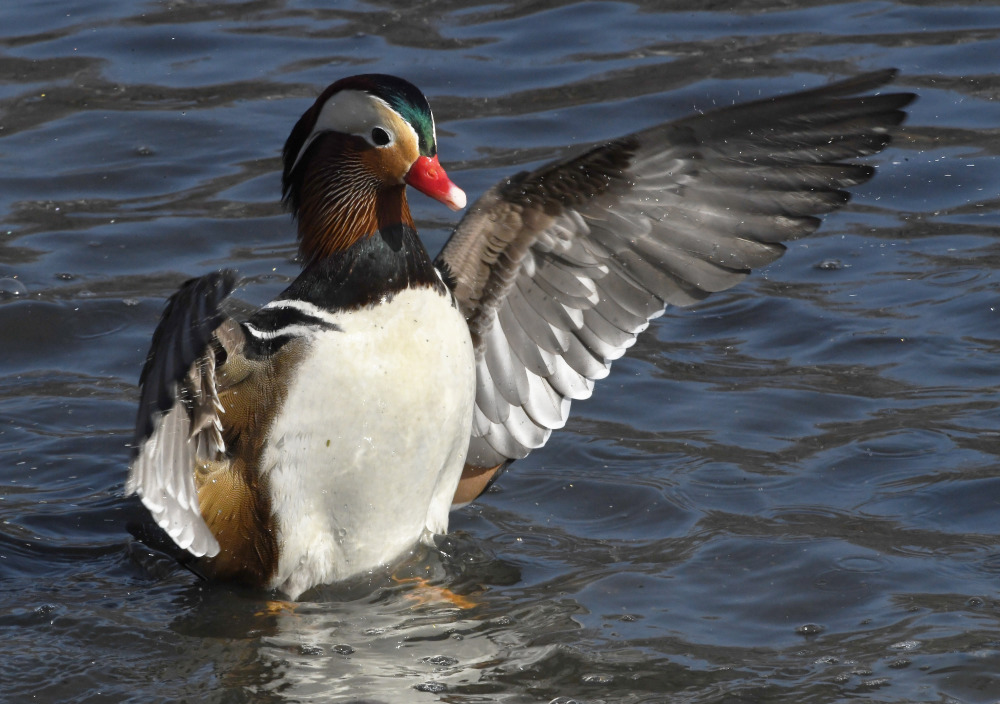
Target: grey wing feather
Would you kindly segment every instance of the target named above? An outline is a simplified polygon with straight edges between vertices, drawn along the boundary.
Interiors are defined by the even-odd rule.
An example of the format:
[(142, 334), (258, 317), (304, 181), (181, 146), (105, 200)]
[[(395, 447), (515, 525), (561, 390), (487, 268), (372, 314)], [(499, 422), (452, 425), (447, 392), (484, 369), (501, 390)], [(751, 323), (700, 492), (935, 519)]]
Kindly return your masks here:
[[(181, 548), (196, 556), (218, 554), (219, 545), (201, 516), (194, 472), (196, 459), (217, 459), (225, 451), (220, 415), (223, 410), (217, 394), (216, 359), (212, 344), (221, 344), (217, 335), (227, 317), (220, 311), (222, 303), (236, 285), (235, 273), (223, 271), (186, 282), (170, 299), (153, 337), (150, 351), (140, 377), (141, 395), (126, 494), (137, 493), (156, 521)], [(224, 327), (232, 336), (233, 324)]]
[(477, 359), (477, 397), (468, 463), (485, 467), (522, 457), (546, 442), (552, 430), (565, 425), (571, 400), (590, 397), (594, 383), (667, 305), (687, 306), (737, 284), (753, 269), (779, 258), (785, 249), (781, 242), (808, 235), (820, 225), (818, 216), (842, 206), (850, 197), (845, 189), (869, 180), (874, 168), (841, 161), (880, 152), (890, 141), (889, 131), (905, 119), (904, 107), (916, 97), (906, 93), (872, 94), (896, 75), (889, 69), (798, 93), (696, 115), (628, 136), (495, 185), (472, 206), (436, 260), (453, 277), (456, 297), (470, 325)]

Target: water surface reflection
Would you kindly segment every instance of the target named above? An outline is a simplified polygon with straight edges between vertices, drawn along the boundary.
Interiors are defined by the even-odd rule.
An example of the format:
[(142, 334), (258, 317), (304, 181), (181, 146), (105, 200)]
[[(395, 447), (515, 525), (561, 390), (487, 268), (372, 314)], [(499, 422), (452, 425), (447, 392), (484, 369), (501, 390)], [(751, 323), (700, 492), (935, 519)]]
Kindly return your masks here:
[[(693, 2), (338, 3), (298, 1), (95, 3), (57, 0), (46, 5), (9, 3), (0, 10), (0, 575), (0, 678), (11, 701), (65, 702), (240, 701), (659, 702), (997, 701), (1000, 665), (997, 351), (998, 77), (981, 59), (1000, 50), (1000, 8), (950, 2), (742, 2), (719, 9)], [(510, 174), (576, 147), (699, 110), (886, 66), (902, 68), (901, 87), (921, 94), (894, 148), (874, 160), (880, 173), (814, 237), (793, 244), (784, 259), (693, 311), (672, 311), (643, 338), (544, 451), (517, 465), (487, 497), (453, 516), (454, 538), (364, 585), (316, 590), (293, 609), (260, 595), (198, 584), (190, 574), (129, 541), (125, 525), (144, 514), (121, 496), (138, 371), (164, 298), (188, 277), (227, 265), (248, 277), (240, 296), (257, 303), (279, 291), (296, 272), (292, 227), (278, 206), (278, 153), (291, 125), (323, 85), (360, 70), (401, 73), (425, 89), (435, 107), (443, 163), (472, 197)], [(437, 251), (455, 221), (434, 203), (412, 200), (428, 249)]]

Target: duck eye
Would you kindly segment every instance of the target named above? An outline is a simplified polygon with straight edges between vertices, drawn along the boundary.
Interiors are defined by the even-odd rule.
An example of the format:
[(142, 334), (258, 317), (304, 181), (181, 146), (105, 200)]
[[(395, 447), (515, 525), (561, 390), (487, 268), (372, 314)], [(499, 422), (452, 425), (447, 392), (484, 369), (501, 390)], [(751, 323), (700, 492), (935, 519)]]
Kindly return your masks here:
[(379, 127), (374, 127), (371, 133), (372, 142), (377, 146), (384, 146), (390, 143), (391, 139), (389, 134), (383, 129)]

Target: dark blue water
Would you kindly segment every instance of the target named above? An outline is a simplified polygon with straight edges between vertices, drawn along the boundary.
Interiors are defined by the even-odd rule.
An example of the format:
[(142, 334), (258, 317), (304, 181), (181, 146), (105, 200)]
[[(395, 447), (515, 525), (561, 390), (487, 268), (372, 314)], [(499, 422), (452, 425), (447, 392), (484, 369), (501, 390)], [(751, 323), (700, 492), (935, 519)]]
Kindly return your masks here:
[[(721, 702), (997, 702), (1000, 698), (1000, 442), (998, 297), (1000, 6), (972, 2), (500, 3), (149, 2), (53, 0), (0, 6), (0, 699), (13, 702)], [(143, 510), (122, 495), (140, 366), (164, 299), (183, 279), (228, 265), (249, 278), (242, 297), (263, 302), (295, 276), (293, 229), (278, 205), (280, 147), (298, 116), (327, 83), (354, 72), (399, 73), (423, 87), (436, 111), (442, 163), (473, 198), (499, 179), (584, 143), (622, 134), (688, 113), (887, 66), (901, 68), (900, 87), (921, 94), (893, 148), (873, 159), (879, 174), (813, 237), (793, 244), (779, 262), (692, 310), (668, 310), (544, 449), (516, 464), (492, 492), (452, 517), (453, 535), (396, 570), (358, 584), (316, 590), (294, 609), (255, 593), (210, 586), (130, 541), (124, 525)], [(414, 196), (411, 203), (430, 251), (436, 252), (457, 220), (437, 203)]]

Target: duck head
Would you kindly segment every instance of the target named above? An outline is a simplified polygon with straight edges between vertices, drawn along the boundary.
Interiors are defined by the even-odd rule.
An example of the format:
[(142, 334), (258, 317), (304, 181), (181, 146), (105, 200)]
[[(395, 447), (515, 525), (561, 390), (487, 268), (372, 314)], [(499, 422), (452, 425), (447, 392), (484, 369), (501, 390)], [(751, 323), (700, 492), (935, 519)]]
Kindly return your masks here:
[(451, 181), (438, 161), (434, 120), (426, 99), (416, 87), (401, 78), (379, 74), (366, 74), (343, 79), (330, 85), (296, 123), (283, 149), (283, 200), (298, 221), (300, 252), (307, 263), (338, 252), (387, 225), (413, 225), (405, 195), (406, 183), (455, 210), (465, 207), (466, 194)]

